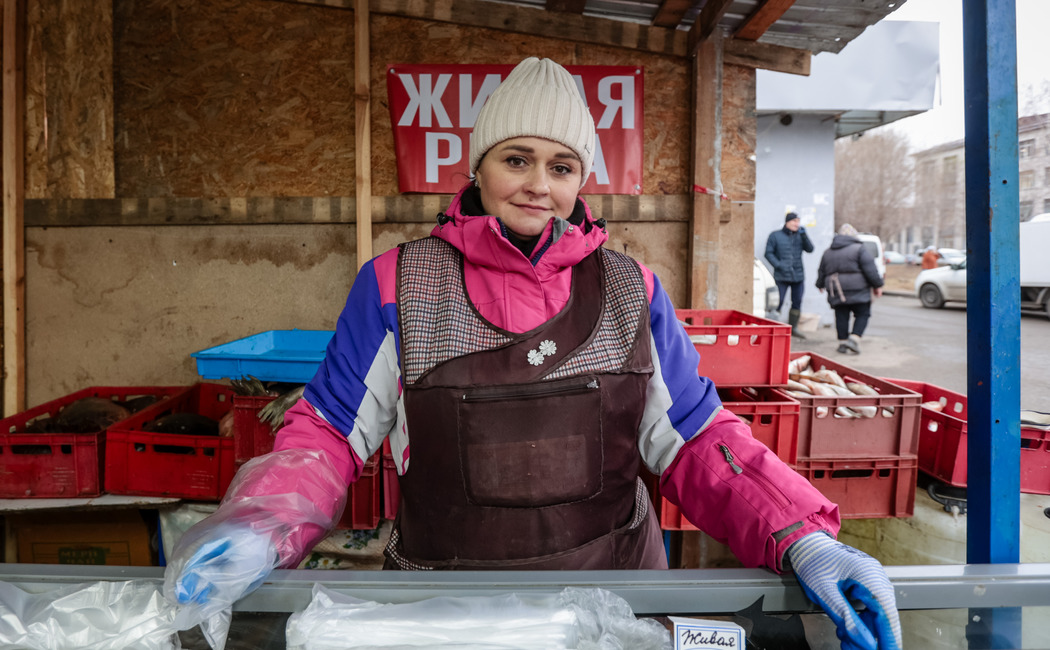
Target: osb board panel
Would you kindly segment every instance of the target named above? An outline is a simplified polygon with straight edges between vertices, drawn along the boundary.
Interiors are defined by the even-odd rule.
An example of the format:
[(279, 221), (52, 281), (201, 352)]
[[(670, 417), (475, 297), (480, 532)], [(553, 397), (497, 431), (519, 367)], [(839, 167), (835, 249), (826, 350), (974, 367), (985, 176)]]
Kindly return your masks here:
[(723, 77), (722, 171), (723, 191), (734, 201), (754, 201), (756, 180), (755, 151), (757, 133), (756, 102), (756, 71), (752, 68), (733, 65), (725, 65)]
[(674, 136), (689, 131), (689, 65), (684, 59), (608, 47), (580, 45), (565, 41), (429, 21), (373, 14), (370, 20), (372, 96), (372, 185), (374, 195), (390, 195), (398, 193), (395, 156), (390, 114), (386, 99), (386, 65), (392, 63), (422, 63), (513, 64), (530, 55), (548, 57), (564, 65), (630, 65), (644, 67), (644, 111), (643, 194), (681, 194), (686, 192), (689, 161), (688, 139)]
[(722, 168), (723, 190), (730, 200), (721, 202), (721, 224), (719, 230), (719, 244), (717, 286), (717, 309), (733, 309), (750, 313), (753, 309), (753, 256), (739, 253), (753, 250), (754, 228), (755, 164), (754, 160), (757, 124), (754, 108), (756, 99), (755, 69), (729, 64), (724, 67), (723, 82), (722, 139)]
[(629, 255), (652, 270), (658, 277), (663, 287), (676, 307), (688, 306), (687, 291), (686, 265), (688, 258), (688, 240), (689, 224), (684, 222), (664, 223), (654, 223), (610, 222), (607, 227), (609, 234), (609, 240), (605, 247)]
[[(345, 225), (287, 226), (246, 226), (217, 226), (26, 229), (26, 309), (27, 405), (35, 405), (91, 385), (186, 385), (200, 380), (190, 353), (269, 329), (333, 329), (356, 273), (355, 228)], [(386, 251), (405, 238), (424, 236), (431, 225), (376, 227), (374, 251)]]
[[(754, 203), (731, 203), (731, 220), (720, 225), (717, 284), (717, 308), (738, 310), (748, 313), (753, 312), (753, 259), (754, 225)], [(747, 254), (740, 254), (746, 250)]]
[(355, 184), (353, 90), (354, 13), (346, 10), (265, 0), (114, 0), (117, 196), (353, 196)]
[(25, 141), (25, 185), (27, 198), (57, 197), (68, 198), (113, 197), (115, 189), (113, 126), (113, 36), (112, 5), (108, 2), (48, 2), (44, 0), (27, 0), (26, 4)]

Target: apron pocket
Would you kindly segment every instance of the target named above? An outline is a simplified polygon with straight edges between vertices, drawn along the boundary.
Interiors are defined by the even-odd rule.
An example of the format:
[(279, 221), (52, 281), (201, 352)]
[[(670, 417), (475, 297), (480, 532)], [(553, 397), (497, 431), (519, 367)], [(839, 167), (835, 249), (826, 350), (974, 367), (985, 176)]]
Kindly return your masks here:
[(506, 507), (543, 507), (583, 500), (598, 494), (602, 486), (602, 396), (597, 377), (580, 377), (566, 380), (478, 389), (466, 392), (459, 403), (459, 446), (467, 499), (474, 505)]

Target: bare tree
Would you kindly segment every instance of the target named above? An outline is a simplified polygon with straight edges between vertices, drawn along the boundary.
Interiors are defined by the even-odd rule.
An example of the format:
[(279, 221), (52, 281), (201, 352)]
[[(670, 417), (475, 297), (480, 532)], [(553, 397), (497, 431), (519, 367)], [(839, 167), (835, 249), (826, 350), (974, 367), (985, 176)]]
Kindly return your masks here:
[(1044, 79), (1039, 85), (1027, 84), (1022, 88), (1019, 89), (1019, 115), (1023, 116), (1034, 115), (1050, 112), (1050, 81)]
[(885, 241), (896, 237), (908, 224), (910, 210), (909, 203), (912, 192), (913, 164), (909, 151), (909, 141), (905, 135), (886, 128), (865, 132), (857, 136), (837, 139), (835, 147), (835, 226), (848, 222), (859, 230), (875, 234)]

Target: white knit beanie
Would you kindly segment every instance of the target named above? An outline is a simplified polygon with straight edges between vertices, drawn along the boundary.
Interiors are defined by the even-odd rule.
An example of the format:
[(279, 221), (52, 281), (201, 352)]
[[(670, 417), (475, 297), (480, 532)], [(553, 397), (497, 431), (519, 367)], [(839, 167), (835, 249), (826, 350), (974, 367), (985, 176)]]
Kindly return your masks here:
[(576, 153), (582, 162), (581, 188), (590, 174), (595, 148), (595, 129), (593, 120), (570, 73), (552, 60), (529, 57), (520, 62), (487, 100), (479, 114), (474, 127), (470, 145), (470, 172), (475, 173), (484, 154), (501, 141), (517, 137), (538, 137), (561, 143)]

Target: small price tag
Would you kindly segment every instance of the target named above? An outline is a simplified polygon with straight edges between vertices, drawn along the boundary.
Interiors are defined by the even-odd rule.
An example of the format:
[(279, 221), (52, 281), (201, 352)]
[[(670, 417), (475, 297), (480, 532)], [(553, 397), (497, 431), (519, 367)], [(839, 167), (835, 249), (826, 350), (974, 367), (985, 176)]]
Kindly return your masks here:
[(673, 622), (674, 650), (743, 650), (745, 646), (745, 634), (743, 628), (733, 622), (717, 621), (703, 619), (683, 618), (672, 616), (668, 618)]

